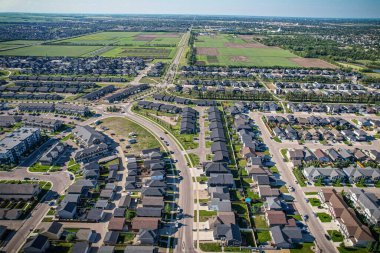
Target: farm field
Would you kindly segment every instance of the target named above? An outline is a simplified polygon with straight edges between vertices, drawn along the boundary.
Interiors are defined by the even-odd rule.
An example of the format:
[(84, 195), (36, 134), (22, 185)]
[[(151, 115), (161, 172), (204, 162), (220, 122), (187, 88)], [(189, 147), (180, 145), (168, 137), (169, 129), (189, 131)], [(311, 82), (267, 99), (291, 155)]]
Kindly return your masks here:
[(174, 56), (175, 52), (175, 48), (159, 47), (114, 47), (114, 48), (101, 54), (101, 56), (106, 57), (134, 57), (149, 58), (170, 59)]
[(41, 42), (42, 41), (28, 40), (15, 40), (11, 41), (4, 41), (0, 42), (0, 50), (6, 50), (22, 46), (30, 45)]
[(4, 51), (0, 51), (0, 55), (17, 56), (65, 56), (78, 57), (91, 52), (102, 47), (94, 46), (70, 46), (50, 45), (37, 45), (33, 46)]
[(195, 42), (195, 46), (197, 50), (197, 64), (201, 65), (232, 66), (251, 66), (266, 67), (270, 66), (293, 67), (318, 67), (328, 63), (315, 59), (307, 59), (299, 57), (289, 51), (276, 47), (270, 47), (257, 42), (250, 36), (245, 35), (241, 36), (222, 34), (216, 35), (204, 35), (198, 36)]
[(55, 42), (54, 44), (67, 45), (105, 45), (128, 46), (157, 46), (176, 47), (180, 40), (181, 34), (177, 33), (155, 32), (102, 32), (100, 33), (92, 34)]

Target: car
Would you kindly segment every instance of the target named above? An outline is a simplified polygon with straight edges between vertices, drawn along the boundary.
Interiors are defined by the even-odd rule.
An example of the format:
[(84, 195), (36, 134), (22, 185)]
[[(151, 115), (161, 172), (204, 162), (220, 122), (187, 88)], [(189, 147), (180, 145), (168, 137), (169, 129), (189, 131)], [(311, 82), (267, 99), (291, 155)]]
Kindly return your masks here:
[(24, 177), (24, 180), (32, 180), (28, 177)]
[(175, 227), (178, 228), (179, 226), (179, 222), (177, 220), (175, 223)]
[(71, 173), (69, 176), (70, 180), (73, 180), (74, 178), (74, 177)]
[(325, 234), (325, 238), (328, 240), (331, 240), (331, 237), (327, 234)]
[(306, 222), (309, 218), (309, 217), (307, 214), (303, 216), (303, 218)]
[(164, 138), (162, 137), (159, 138), (162, 140), (164, 140)]
[(166, 143), (166, 146), (170, 146), (169, 143)]
[(305, 200), (308, 204), (309, 203), (309, 199), (307, 198), (305, 198)]

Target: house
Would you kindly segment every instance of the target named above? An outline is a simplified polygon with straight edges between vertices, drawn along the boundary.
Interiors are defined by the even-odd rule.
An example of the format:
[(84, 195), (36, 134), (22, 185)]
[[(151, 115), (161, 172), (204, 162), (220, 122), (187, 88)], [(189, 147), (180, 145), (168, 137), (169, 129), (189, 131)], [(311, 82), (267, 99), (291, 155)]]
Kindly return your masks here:
[(120, 234), (120, 232), (116, 231), (108, 231), (105, 236), (104, 239), (104, 244), (107, 245), (116, 245)]
[(285, 213), (283, 211), (277, 210), (267, 210), (265, 214), (267, 222), (269, 227), (278, 226), (284, 226), (288, 224)]
[(216, 198), (212, 198), (208, 205), (210, 210), (221, 212), (231, 212), (232, 210), (231, 201), (229, 200), (222, 199)]
[(44, 253), (50, 246), (50, 244), (47, 237), (43, 235), (37, 235), (37, 236), (33, 238), (25, 244), (23, 248), (23, 252), (28, 253)]
[(136, 213), (138, 217), (161, 217), (162, 213), (162, 208), (156, 207), (140, 207), (136, 209)]
[(155, 245), (157, 242), (157, 234), (155, 230), (150, 230), (142, 229), (138, 232), (137, 237), (137, 239), (140, 243), (140, 245)]
[(352, 201), (355, 206), (357, 211), (364, 215), (367, 220), (372, 224), (379, 226), (380, 224), (380, 202), (376, 195), (374, 193), (366, 192), (362, 189), (354, 188), (350, 188), (347, 193), (346, 196)]
[(280, 191), (279, 190), (275, 188), (271, 188), (270, 186), (264, 185), (265, 186), (260, 185), (259, 187), (258, 185), (258, 193), (260, 197), (260, 198), (265, 199), (268, 197), (278, 197), (280, 195)]
[(59, 218), (60, 219), (74, 219), (75, 215), (76, 217), (77, 209), (77, 203), (71, 202), (62, 202), (57, 208), (57, 215)]
[(119, 207), (122, 208), (130, 208), (132, 201), (132, 199), (134, 203), (135, 200), (130, 197), (132, 196), (126, 195), (125, 196), (121, 196), (120, 200), (119, 201)]
[(132, 220), (132, 229), (135, 230), (146, 229), (153, 230), (158, 229), (158, 228), (160, 221), (161, 218), (155, 217), (134, 217)]
[(277, 197), (267, 197), (265, 202), (264, 205), (265, 210), (283, 210), (283, 204), (279, 198)]
[(90, 251), (90, 247), (89, 243), (85, 241), (80, 241), (82, 242), (77, 242), (73, 245), (72, 250), (72, 252), (79, 253), (88, 253)]
[(374, 241), (370, 231), (367, 226), (364, 225), (359, 221), (354, 212), (346, 203), (338, 193), (335, 189), (323, 188), (319, 193), (322, 202), (326, 204), (333, 218), (338, 224), (340, 230), (346, 239), (350, 240), (354, 246), (365, 246), (369, 243)]
[(38, 184), (14, 184), (0, 183), (0, 199), (7, 200), (5, 199), (22, 200), (29, 200), (37, 198), (38, 194), (40, 193), (41, 189)]
[(134, 246), (130, 245), (125, 247), (124, 253), (157, 253), (157, 248), (156, 248), (153, 246)]
[(366, 168), (346, 167), (348, 168), (343, 168), (343, 172), (347, 175), (348, 178), (351, 183), (357, 183), (362, 181), (362, 182), (366, 184), (370, 184), (378, 182), (380, 179), (380, 171), (377, 169), (370, 168)]
[(104, 220), (105, 216), (104, 210), (102, 209), (95, 208), (91, 208), (88, 212), (86, 218), (88, 222), (99, 222), (103, 220)]
[(293, 248), (299, 243), (303, 242), (303, 240), (302, 231), (297, 227), (290, 227), (286, 226), (284, 227), (278, 226), (274, 226), (269, 229), (272, 240), (272, 243), (275, 247), (283, 249)]
[(208, 186), (211, 187), (222, 186), (231, 188), (235, 188), (235, 183), (232, 174), (210, 174), (210, 177), (208, 181)]
[(324, 153), (321, 149), (316, 149), (314, 153), (314, 154), (318, 161), (322, 163), (326, 163), (330, 162), (330, 159), (328, 155)]
[(289, 159), (293, 164), (294, 166), (298, 166), (302, 165), (302, 162), (304, 158), (304, 151), (300, 149), (297, 149), (293, 150), (288, 150), (288, 153)]
[(113, 246), (100, 246), (97, 252), (98, 253), (114, 253), (115, 249), (115, 247)]
[(97, 234), (95, 232), (90, 229), (80, 228), (76, 233), (76, 240), (79, 241), (84, 241), (93, 242), (93, 236)]
[(229, 171), (227, 167), (226, 163), (220, 163), (208, 162), (210, 163), (205, 163), (203, 167), (204, 167), (205, 174), (209, 177), (211, 173), (212, 174), (225, 174), (229, 173)]
[(123, 217), (112, 217), (110, 221), (109, 222), (108, 226), (108, 230), (113, 231), (124, 231), (125, 222), (125, 218)]
[(142, 199), (142, 203), (143, 207), (155, 207), (163, 209), (164, 207), (164, 201), (163, 197), (154, 197), (146, 196)]
[(239, 227), (237, 225), (233, 224), (217, 224), (213, 232), (214, 240), (222, 241), (224, 242), (226, 246), (240, 246), (242, 242), (242, 239)]
[(46, 229), (45, 229), (41, 231), (40, 230), (40, 234), (45, 236), (49, 238), (50, 239), (55, 240), (59, 240), (62, 234), (63, 230), (63, 226), (61, 223), (53, 221)]
[(346, 177), (345, 173), (340, 169), (338, 168), (324, 167), (326, 168), (306, 167), (308, 168), (304, 168), (303, 173), (306, 179), (310, 181), (317, 182), (315, 181), (321, 180), (327, 183), (334, 182), (340, 180), (344, 181)]

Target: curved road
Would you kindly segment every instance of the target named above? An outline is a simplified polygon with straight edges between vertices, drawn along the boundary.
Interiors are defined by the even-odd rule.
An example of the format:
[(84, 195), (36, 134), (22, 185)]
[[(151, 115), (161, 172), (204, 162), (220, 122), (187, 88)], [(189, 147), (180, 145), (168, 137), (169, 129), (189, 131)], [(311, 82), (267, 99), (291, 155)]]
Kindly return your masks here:
[(183, 218), (180, 222), (181, 224), (178, 230), (178, 234), (177, 235), (178, 241), (174, 251), (187, 253), (196, 252), (193, 245), (193, 217), (194, 213), (193, 192), (193, 184), (192, 179), (189, 168), (186, 160), (181, 149), (177, 143), (169, 134), (165, 134), (165, 131), (150, 121), (142, 117), (137, 115), (131, 111), (131, 105), (127, 105), (124, 115), (131, 119), (137, 123), (142, 125), (148, 128), (156, 135), (165, 139), (169, 143), (168, 150), (174, 152), (173, 157), (177, 160), (176, 167), (180, 172), (182, 179), (179, 184), (179, 195), (178, 204), (181, 209), (183, 209)]

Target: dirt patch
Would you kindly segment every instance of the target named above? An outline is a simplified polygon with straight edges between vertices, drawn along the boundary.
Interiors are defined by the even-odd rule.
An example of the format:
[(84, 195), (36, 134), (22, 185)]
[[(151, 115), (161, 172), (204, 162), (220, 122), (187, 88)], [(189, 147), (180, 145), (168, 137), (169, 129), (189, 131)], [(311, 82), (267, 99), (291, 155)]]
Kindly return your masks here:
[(242, 44), (234, 43), (225, 43), (225, 47), (230, 48), (269, 48), (269, 47), (263, 44), (256, 42), (251, 42)]
[(289, 60), (301, 66), (301, 67), (314, 68), (322, 68), (337, 69), (338, 67), (325, 61), (319, 59), (309, 58), (303, 58), (299, 57), (297, 58), (289, 58)]
[(219, 52), (217, 48), (209, 48), (205, 47), (201, 47), (196, 49), (197, 50), (197, 54), (201, 55), (212, 56), (218, 56), (219, 54)]
[(205, 66), (206, 64), (206, 62), (204, 61), (198, 61), (194, 64), (200, 66)]
[(233, 62), (248, 62), (249, 58), (245, 56), (233, 56), (229, 59)]

